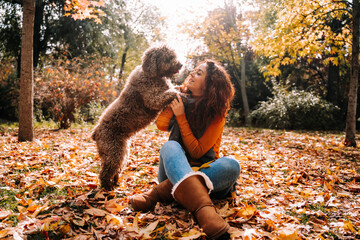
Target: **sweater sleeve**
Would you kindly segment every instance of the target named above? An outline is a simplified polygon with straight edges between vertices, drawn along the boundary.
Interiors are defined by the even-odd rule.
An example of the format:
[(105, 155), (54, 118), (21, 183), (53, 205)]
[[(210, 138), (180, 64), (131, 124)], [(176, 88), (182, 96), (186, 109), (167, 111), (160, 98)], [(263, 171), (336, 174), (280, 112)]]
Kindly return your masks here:
[(169, 122), (173, 116), (172, 108), (168, 107), (162, 112), (161, 112), (156, 121), (156, 125), (159, 130), (164, 131), (168, 131)]
[(192, 131), (186, 118), (185, 114), (179, 116), (177, 116), (176, 119), (179, 126), (183, 142), (185, 146), (187, 151), (193, 159), (197, 159), (201, 158), (210, 148), (219, 143), (219, 138), (221, 142), (221, 139), (223, 129), (226, 122), (226, 118), (217, 118), (213, 120), (207, 128), (202, 136), (198, 140), (194, 135)]

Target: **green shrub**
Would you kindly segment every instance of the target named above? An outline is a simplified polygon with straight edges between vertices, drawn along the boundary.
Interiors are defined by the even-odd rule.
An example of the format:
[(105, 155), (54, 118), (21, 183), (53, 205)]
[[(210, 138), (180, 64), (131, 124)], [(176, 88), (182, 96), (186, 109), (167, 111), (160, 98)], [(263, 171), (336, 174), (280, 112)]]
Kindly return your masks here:
[(93, 101), (88, 104), (84, 106), (80, 109), (76, 110), (75, 115), (74, 113), (75, 119), (75, 123), (83, 125), (84, 124), (89, 123), (93, 124), (97, 123), (100, 116), (105, 109), (107, 107), (103, 105), (99, 102), (97, 101)]
[(243, 120), (244, 117), (242, 115), (242, 109), (235, 108), (231, 108), (228, 113), (227, 116), (227, 123), (226, 123), (228, 126), (235, 127), (243, 126), (244, 125)]
[(311, 93), (294, 89), (295, 90), (288, 91), (284, 88), (273, 82), (273, 97), (266, 101), (260, 103), (259, 107), (255, 110), (251, 112), (250, 117), (252, 121), (256, 126), (279, 129), (296, 129), (319, 130), (329, 130), (338, 128), (338, 120), (335, 118), (340, 114), (340, 109), (332, 104)]

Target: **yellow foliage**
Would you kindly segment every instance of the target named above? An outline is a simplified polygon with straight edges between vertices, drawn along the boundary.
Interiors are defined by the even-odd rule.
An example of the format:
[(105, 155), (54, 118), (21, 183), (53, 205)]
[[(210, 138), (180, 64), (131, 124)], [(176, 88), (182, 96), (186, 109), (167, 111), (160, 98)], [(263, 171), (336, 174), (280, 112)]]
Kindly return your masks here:
[[(240, 59), (243, 54), (242, 43), (247, 41), (247, 34), (248, 30), (243, 23), (242, 18), (235, 17), (232, 22), (226, 9), (218, 9), (209, 13), (208, 17), (202, 22), (194, 26), (189, 24), (184, 31), (195, 39), (202, 39), (207, 47), (208, 53), (210, 53), (212, 57), (220, 61), (225, 61), (230, 63), (235, 66), (240, 66)], [(193, 52), (193, 55), (197, 55), (197, 52)]]
[(307, 1), (291, 0), (282, 2), (281, 6), (278, 6), (277, 20), (273, 29), (258, 28), (254, 35), (255, 39), (250, 43), (253, 49), (259, 54), (270, 58), (270, 63), (265, 69), (265, 76), (277, 76), (281, 73), (279, 69), (281, 65), (286, 65), (295, 63), (298, 58), (304, 58), (309, 62), (322, 56), (332, 56), (325, 61), (325, 63), (333, 62), (336, 66), (344, 59), (351, 49), (350, 45), (351, 39), (350, 29), (344, 27), (338, 32), (333, 32), (327, 23), (329, 16), (334, 19), (341, 20), (346, 12), (335, 9), (346, 9), (344, 2), (335, 2), (331, 0)]

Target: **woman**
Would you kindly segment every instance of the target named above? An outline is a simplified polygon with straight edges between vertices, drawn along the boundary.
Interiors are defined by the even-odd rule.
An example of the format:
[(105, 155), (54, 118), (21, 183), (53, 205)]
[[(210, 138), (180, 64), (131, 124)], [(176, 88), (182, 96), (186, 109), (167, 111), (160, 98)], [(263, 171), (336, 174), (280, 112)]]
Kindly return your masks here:
[[(170, 131), (169, 141), (164, 144), (160, 152), (160, 157), (158, 177), (160, 184), (147, 192), (130, 198), (130, 202), (133, 208), (138, 211), (147, 211), (153, 209), (157, 202), (169, 203), (176, 200), (195, 215), (199, 225), (211, 240), (225, 236), (229, 228), (228, 223), (218, 215), (209, 196), (224, 198), (231, 195), (240, 172), (240, 166), (236, 160), (226, 157), (219, 158), (219, 151), (223, 129), (226, 121), (226, 114), (230, 107), (230, 103), (234, 95), (234, 90), (228, 74), (221, 65), (211, 60), (206, 60), (196, 67), (185, 81), (181, 90), (189, 96), (184, 101), (178, 96), (159, 116), (157, 120), (157, 127), (161, 130)], [(200, 166), (206, 162), (206, 167), (199, 167), (197, 172), (194, 167)]]

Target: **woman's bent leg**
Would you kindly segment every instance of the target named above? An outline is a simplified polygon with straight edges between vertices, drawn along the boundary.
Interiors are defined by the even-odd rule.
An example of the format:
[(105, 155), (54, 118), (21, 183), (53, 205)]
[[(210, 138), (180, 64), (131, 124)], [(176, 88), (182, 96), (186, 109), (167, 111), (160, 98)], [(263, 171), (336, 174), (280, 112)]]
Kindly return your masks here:
[(214, 190), (213, 188), (212, 194), (218, 198), (225, 198), (228, 193), (233, 191), (233, 187), (237, 180), (239, 176), (240, 172), (240, 166), (238, 162), (234, 159), (227, 157), (222, 157), (211, 163), (209, 168), (205, 168), (200, 170), (202, 172), (206, 174), (209, 178), (213, 184)]
[(200, 175), (204, 178), (207, 188), (211, 191), (213, 190), (213, 186), (210, 180), (207, 175), (199, 171), (198, 172), (194, 172), (191, 167), (188, 161), (184, 151), (179, 143), (175, 141), (168, 141), (162, 146), (160, 153), (160, 158), (158, 178), (159, 182), (165, 181), (167, 177), (174, 186), (173, 191), (179, 183), (188, 177), (194, 175)]
[(164, 144), (160, 152), (159, 175), (159, 181), (163, 180), (166, 176), (173, 185), (172, 194), (176, 200), (194, 214), (200, 226), (210, 239), (215, 239), (221, 236), (227, 232), (230, 226), (228, 224), (222, 217), (218, 215), (209, 196), (209, 191), (213, 190), (213, 184), (207, 175), (200, 171), (193, 171), (180, 144), (174, 141), (169, 141)]
[(159, 182), (169, 179), (171, 183), (176, 184), (180, 180), (187, 174), (193, 171), (190, 166), (187, 159), (184, 151), (179, 143), (175, 141), (167, 141), (163, 146), (160, 151), (160, 157), (158, 177)]

